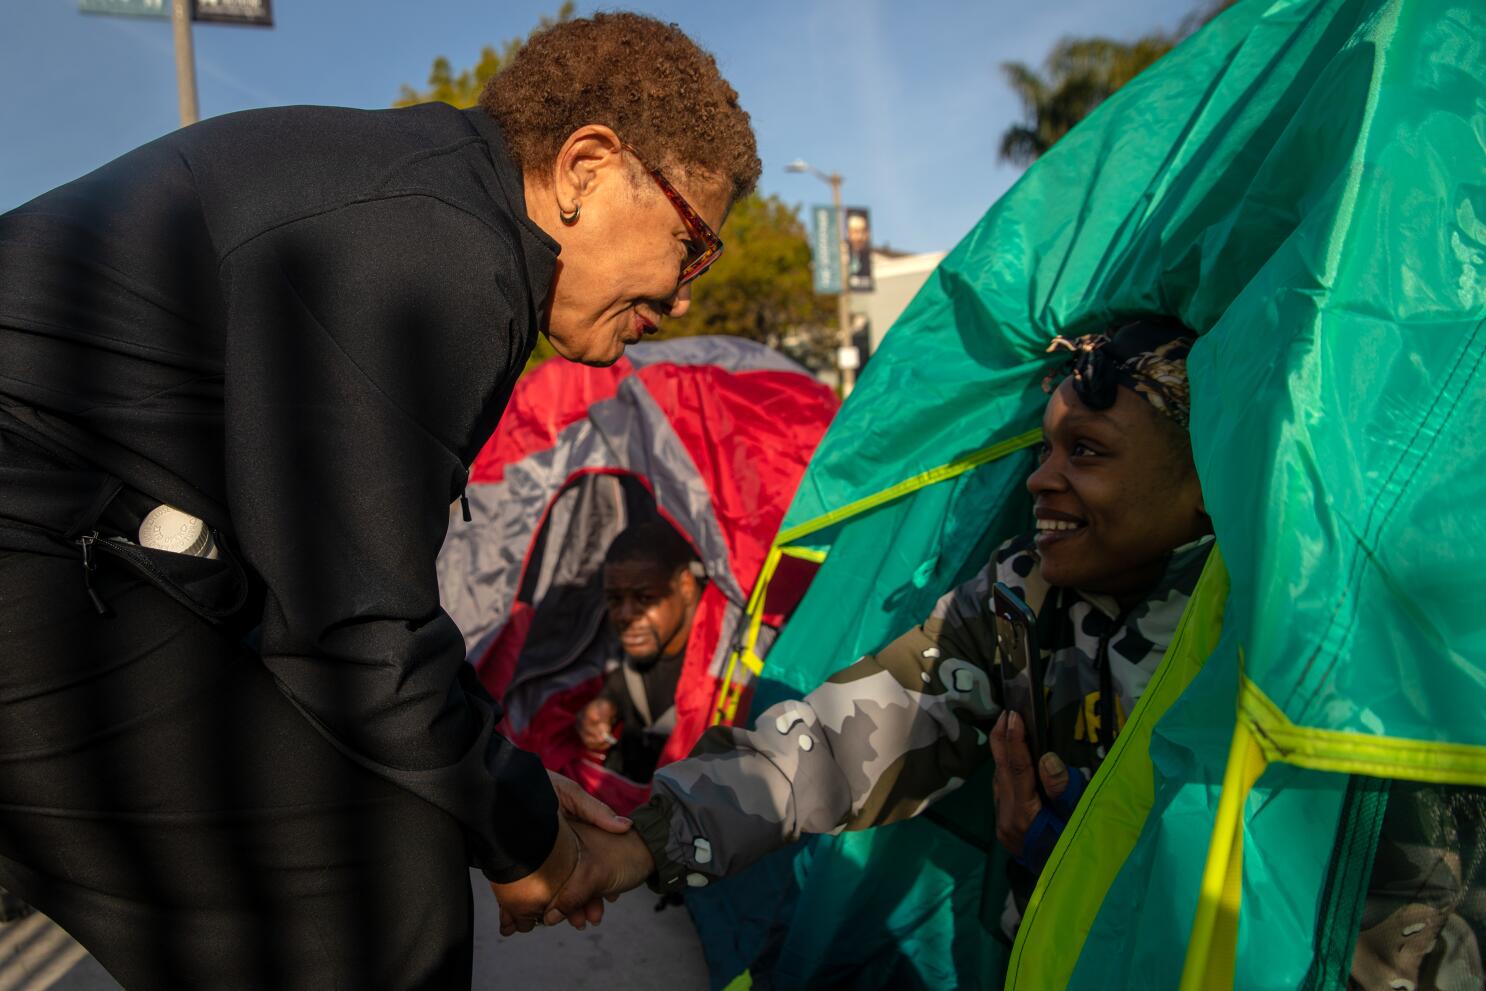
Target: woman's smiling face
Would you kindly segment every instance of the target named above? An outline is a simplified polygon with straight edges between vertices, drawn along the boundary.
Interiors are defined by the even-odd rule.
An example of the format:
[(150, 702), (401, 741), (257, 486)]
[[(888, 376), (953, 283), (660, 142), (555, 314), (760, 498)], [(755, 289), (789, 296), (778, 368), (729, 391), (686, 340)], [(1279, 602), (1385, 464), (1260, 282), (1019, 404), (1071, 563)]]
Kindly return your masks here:
[(1160, 578), (1170, 551), (1211, 531), (1190, 451), (1178, 425), (1166, 420), (1134, 392), (1121, 386), (1114, 404), (1106, 410), (1093, 410), (1081, 402), (1068, 379), (1050, 397), (1043, 419), (1044, 441), (1039, 453), (1039, 465), (1028, 479), (1038, 530), (1036, 541), (1045, 579), (1052, 585), (1111, 595), (1127, 606), (1141, 599)]
[[(534, 190), (528, 181), (528, 213), (562, 246), (545, 331), (556, 352), (567, 359), (593, 365), (612, 365), (630, 344), (655, 331), (666, 316), (683, 316), (690, 304), (690, 290), (679, 282), (692, 240), (684, 219), (648, 172), (610, 129), (591, 125), (576, 131), (558, 158), (554, 182)], [(713, 230), (720, 229), (729, 205), (730, 187), (723, 181), (670, 176), (671, 184)], [(560, 218), (579, 206), (578, 218), (566, 223)]]

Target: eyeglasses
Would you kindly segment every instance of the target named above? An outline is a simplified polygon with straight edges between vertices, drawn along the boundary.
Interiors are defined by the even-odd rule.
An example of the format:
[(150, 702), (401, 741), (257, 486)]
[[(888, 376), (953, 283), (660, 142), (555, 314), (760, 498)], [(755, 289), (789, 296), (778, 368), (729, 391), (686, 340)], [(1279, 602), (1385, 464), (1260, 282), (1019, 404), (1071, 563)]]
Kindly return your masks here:
[(688, 232), (687, 254), (681, 268), (678, 289), (703, 274), (721, 255), (724, 243), (662, 174), (659, 170), (648, 165), (636, 150), (626, 144), (626, 149), (644, 166), (679, 215)]

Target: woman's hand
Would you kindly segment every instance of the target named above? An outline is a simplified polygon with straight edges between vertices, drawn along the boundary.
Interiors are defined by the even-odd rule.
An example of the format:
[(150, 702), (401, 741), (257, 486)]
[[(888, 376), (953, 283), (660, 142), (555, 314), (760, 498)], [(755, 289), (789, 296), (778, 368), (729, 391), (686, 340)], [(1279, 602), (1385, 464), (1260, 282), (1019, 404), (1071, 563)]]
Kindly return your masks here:
[(613, 901), (621, 894), (641, 885), (657, 869), (654, 857), (638, 833), (631, 832), (620, 834), (605, 832), (583, 824), (574, 824), (584, 844), (586, 854), (575, 875), (573, 883), (583, 885)]
[[(490, 884), (501, 907), (501, 933), (529, 932), (539, 922), (554, 924), (566, 917), (575, 928), (582, 929), (589, 923), (598, 924), (603, 914), (602, 890), (591, 890), (594, 882), (575, 876), (580, 862), (588, 855), (588, 846), (580, 838), (579, 829), (596, 836), (626, 834), (632, 827), (631, 819), (617, 815), (603, 802), (585, 791), (575, 782), (561, 774), (548, 771), (560, 810), (558, 839), (547, 861), (532, 875), (510, 884)], [(572, 857), (565, 857), (564, 850), (573, 850)], [(633, 839), (644, 849), (636, 834)]]
[[(1043, 801), (1038, 792), (1023, 721), (1015, 711), (1003, 711), (992, 729), (990, 741), (995, 767), (994, 788), (998, 839), (1014, 857), (1022, 856), (1026, 835), (1043, 809)], [(1069, 773), (1061, 759), (1049, 751), (1038, 763), (1036, 773), (1041, 779), (1044, 791), (1050, 800), (1059, 798), (1069, 785)]]
[(629, 818), (617, 815), (608, 805), (583, 789), (578, 783), (557, 772), (549, 771), (549, 777), (558, 801), (560, 811), (572, 820), (592, 825), (611, 833), (625, 833), (631, 828), (632, 822)]
[[(554, 925), (565, 919), (579, 931), (602, 920), (604, 900), (615, 901), (620, 894), (642, 884), (655, 869), (655, 861), (637, 833), (616, 834), (579, 822), (564, 822), (557, 847), (577, 850), (575, 858), (563, 858), (548, 874), (547, 865), (531, 876), (509, 885), (491, 885), (501, 906), (500, 931), (503, 936), (529, 931), (539, 924)], [(550, 879), (567, 871), (565, 880), (553, 890)], [(547, 898), (544, 909), (533, 908)], [(569, 846), (569, 835), (577, 846)]]
[(582, 844), (566, 816), (559, 815), (557, 839), (547, 858), (538, 869), (516, 881), (505, 883), (491, 882), (491, 888), (501, 908), (501, 930), (504, 935), (512, 931), (528, 932), (540, 923), (578, 868), (582, 853)]
[(1081, 771), (1069, 769), (1060, 757), (1052, 752), (1045, 753), (1037, 763), (1036, 773), (1042, 784), (1042, 797), (1038, 794), (1022, 719), (1014, 712), (1003, 712), (991, 732), (991, 746), (995, 763), (995, 792), (998, 839), (1019, 862), (1035, 874), (1040, 873), (1089, 783)]

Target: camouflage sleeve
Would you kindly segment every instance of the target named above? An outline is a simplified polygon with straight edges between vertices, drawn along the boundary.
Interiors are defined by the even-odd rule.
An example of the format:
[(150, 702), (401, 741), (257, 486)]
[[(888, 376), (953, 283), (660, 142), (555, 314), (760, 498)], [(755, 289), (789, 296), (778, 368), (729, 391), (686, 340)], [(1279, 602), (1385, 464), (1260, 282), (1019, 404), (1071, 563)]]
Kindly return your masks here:
[(989, 568), (942, 598), (926, 622), (843, 670), (801, 700), (781, 702), (760, 715), (753, 731), (721, 726), (705, 734), (690, 758), (660, 769), (654, 778), (652, 803), (635, 811), (634, 821), (659, 865), (657, 888), (669, 889), (730, 874), (804, 834), (860, 829), (913, 816), (958, 785), (989, 757), (987, 734), (999, 711), (1000, 687), (993, 669), (994, 633), (987, 606), (991, 580)]

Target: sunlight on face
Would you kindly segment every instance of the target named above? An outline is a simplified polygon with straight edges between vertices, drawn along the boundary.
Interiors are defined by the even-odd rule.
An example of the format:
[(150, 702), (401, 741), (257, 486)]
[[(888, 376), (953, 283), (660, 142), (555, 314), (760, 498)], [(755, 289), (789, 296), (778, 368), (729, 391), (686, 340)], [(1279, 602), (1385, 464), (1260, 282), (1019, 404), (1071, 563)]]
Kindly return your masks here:
[[(558, 234), (562, 248), (547, 333), (555, 350), (567, 359), (593, 365), (608, 365), (622, 357), (625, 347), (654, 332), (666, 316), (682, 316), (690, 304), (690, 287), (679, 287), (679, 278), (687, 253), (689, 234), (682, 218), (651, 177), (641, 168), (629, 168), (619, 181), (604, 182), (583, 203), (580, 220)], [(694, 182), (671, 178), (677, 190), (715, 231), (721, 228), (728, 206), (729, 187), (724, 181)]]
[(1137, 600), (1159, 579), (1170, 551), (1210, 531), (1195, 470), (1178, 428), (1159, 419), (1161, 415), (1131, 390), (1120, 386), (1115, 403), (1107, 410), (1092, 410), (1079, 400), (1070, 380), (1065, 380), (1049, 399), (1043, 420), (1044, 442), (1039, 453), (1039, 465), (1027, 481), (1038, 523), (1037, 548), (1041, 557), (1043, 574), (1050, 584)]
[(690, 635), (695, 599), (695, 581), (684, 568), (671, 574), (659, 563), (640, 561), (615, 561), (605, 565), (603, 571), (604, 593), (610, 623), (620, 641), (621, 648), (628, 657), (643, 662), (680, 653), (685, 647)]

